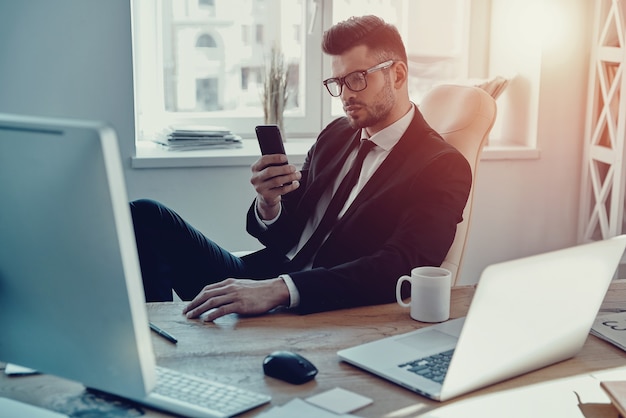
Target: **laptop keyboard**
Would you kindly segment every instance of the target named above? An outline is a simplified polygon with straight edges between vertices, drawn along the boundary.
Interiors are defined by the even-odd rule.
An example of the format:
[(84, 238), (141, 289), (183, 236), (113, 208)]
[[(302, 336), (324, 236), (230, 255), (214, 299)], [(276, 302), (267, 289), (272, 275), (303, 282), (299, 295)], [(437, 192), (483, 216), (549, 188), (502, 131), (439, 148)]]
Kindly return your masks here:
[(399, 365), (399, 367), (414, 373), (438, 383), (442, 383), (447, 372), (454, 350), (453, 348), (451, 350), (404, 363)]
[(153, 393), (172, 399), (178, 403), (183, 402), (193, 405), (192, 408), (201, 408), (206, 409), (206, 416), (232, 416), (271, 401), (269, 396), (228, 385), (161, 367), (157, 367), (157, 383)]

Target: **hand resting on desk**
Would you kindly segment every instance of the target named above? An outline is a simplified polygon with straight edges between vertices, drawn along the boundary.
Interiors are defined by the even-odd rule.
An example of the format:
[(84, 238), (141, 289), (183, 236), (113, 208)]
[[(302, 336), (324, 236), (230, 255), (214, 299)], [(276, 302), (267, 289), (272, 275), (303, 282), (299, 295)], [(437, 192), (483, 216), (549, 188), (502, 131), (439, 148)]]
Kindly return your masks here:
[(279, 306), (287, 306), (289, 302), (289, 292), (285, 283), (281, 278), (270, 279), (261, 281), (248, 279), (235, 279), (231, 278), (220, 282), (205, 286), (199, 294), (184, 308), (183, 313), (188, 318), (199, 318), (203, 313), (209, 312), (204, 321), (212, 321), (230, 313), (247, 314), (263, 314)]

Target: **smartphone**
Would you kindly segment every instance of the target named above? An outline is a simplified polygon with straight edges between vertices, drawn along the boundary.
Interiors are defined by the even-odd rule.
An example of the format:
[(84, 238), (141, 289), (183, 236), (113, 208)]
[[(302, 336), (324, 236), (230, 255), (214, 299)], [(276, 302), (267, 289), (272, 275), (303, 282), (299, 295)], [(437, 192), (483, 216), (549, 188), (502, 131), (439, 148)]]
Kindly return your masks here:
[[(276, 125), (258, 125), (255, 129), (262, 155), (279, 154), (286, 154), (284, 147), (282, 138), (279, 127)], [(288, 163), (286, 162), (274, 165), (285, 165)], [(283, 184), (286, 185), (292, 184), (291, 182)]]
[(262, 155), (275, 154), (286, 154), (285, 151), (280, 131), (277, 125), (258, 125), (255, 129)]

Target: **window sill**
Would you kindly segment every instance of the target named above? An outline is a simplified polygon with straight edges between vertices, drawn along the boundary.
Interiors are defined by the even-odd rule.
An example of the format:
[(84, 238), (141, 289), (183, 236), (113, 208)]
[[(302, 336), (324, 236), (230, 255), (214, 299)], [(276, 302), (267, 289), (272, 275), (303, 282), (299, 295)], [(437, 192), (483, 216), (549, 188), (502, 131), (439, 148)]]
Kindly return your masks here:
[[(248, 139), (242, 139), (242, 148), (180, 151), (170, 151), (148, 141), (136, 141), (136, 151), (131, 163), (132, 168), (170, 168), (195, 167), (244, 166), (248, 167), (254, 163), (261, 154), (256, 140)], [(314, 140), (294, 139), (285, 143), (285, 149), (291, 164), (301, 165), (304, 161), (307, 153)]]
[[(188, 151), (170, 151), (150, 142), (140, 141), (136, 143), (135, 155), (132, 159), (131, 166), (136, 169), (153, 168), (169, 168), (239, 166), (249, 167), (258, 159), (260, 152), (256, 140), (244, 139), (242, 147), (233, 149), (196, 150)], [(540, 155), (539, 149), (525, 146), (492, 146), (485, 147), (481, 156), (481, 160), (515, 160), (538, 159)], [(303, 164), (307, 153), (314, 140), (310, 139), (294, 139), (285, 143), (285, 149), (291, 163), (298, 165)]]
[(483, 150), (481, 156), (481, 160), (519, 160), (540, 159), (540, 150), (534, 147), (518, 145), (488, 145)]

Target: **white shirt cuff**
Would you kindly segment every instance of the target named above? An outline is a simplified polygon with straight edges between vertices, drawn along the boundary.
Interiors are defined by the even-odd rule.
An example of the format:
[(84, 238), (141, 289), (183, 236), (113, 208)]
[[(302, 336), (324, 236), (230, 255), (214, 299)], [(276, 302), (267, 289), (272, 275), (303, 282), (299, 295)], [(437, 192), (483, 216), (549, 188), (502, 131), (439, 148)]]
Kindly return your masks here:
[(279, 276), (285, 283), (287, 287), (289, 292), (290, 298), (289, 308), (294, 308), (298, 306), (300, 302), (300, 297), (299, 292), (292, 279), (289, 275), (283, 274)]
[(254, 212), (258, 223), (262, 228), (267, 229), (267, 227), (275, 222), (280, 216), (282, 212), (282, 204), (279, 205), (279, 209), (278, 214), (277, 216), (270, 220), (264, 220), (260, 218), (258, 210), (258, 196), (255, 200), (255, 208)]

